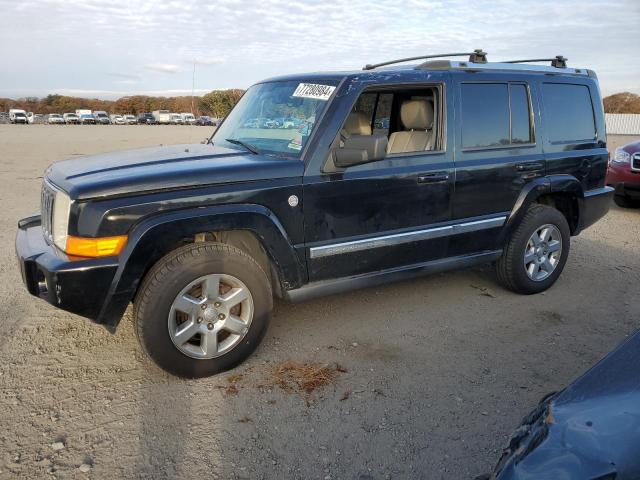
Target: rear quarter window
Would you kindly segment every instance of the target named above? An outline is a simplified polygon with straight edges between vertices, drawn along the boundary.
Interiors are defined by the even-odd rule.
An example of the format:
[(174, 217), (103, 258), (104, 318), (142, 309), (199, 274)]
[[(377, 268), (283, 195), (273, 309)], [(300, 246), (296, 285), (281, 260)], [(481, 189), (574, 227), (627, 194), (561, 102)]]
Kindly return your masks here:
[(549, 142), (565, 143), (575, 141), (593, 141), (596, 136), (595, 122), (591, 96), (588, 87), (584, 85), (553, 83), (543, 83), (542, 90), (544, 114), (544, 119)]

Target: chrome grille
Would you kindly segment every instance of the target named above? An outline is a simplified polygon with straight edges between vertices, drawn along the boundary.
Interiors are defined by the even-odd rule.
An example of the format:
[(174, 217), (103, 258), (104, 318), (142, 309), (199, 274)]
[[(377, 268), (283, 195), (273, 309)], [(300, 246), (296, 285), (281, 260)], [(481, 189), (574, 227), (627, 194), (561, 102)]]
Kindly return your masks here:
[(50, 244), (52, 240), (52, 224), (53, 206), (55, 195), (54, 190), (48, 185), (46, 181), (43, 181), (41, 193), (41, 223), (44, 237)]
[(631, 163), (631, 169), (633, 170), (640, 171), (640, 153), (636, 153), (632, 156)]

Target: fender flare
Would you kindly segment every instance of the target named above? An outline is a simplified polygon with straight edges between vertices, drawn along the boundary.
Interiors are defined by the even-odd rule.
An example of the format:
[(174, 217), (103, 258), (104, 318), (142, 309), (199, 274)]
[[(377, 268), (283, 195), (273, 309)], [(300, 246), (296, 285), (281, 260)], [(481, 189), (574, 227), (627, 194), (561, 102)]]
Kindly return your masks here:
[[(500, 234), (500, 244), (504, 245), (512, 232), (521, 221), (529, 206), (536, 201), (542, 196), (557, 193), (570, 194), (576, 198), (578, 207), (578, 214), (580, 217), (584, 196), (584, 191), (582, 185), (578, 179), (571, 175), (560, 174), (562, 175), (551, 175), (537, 178), (527, 183), (522, 189), (514, 205)], [(578, 234), (577, 230), (574, 234)]]
[(297, 288), (304, 283), (307, 269), (298, 256), (283, 227), (275, 215), (268, 208), (254, 204), (231, 204), (201, 208), (187, 209), (164, 213), (145, 218), (131, 229), (127, 245), (120, 256), (118, 269), (115, 275), (97, 321), (111, 330), (115, 329), (147, 270), (184, 238), (203, 232), (226, 230), (248, 230), (256, 235), (277, 269), (283, 290)]

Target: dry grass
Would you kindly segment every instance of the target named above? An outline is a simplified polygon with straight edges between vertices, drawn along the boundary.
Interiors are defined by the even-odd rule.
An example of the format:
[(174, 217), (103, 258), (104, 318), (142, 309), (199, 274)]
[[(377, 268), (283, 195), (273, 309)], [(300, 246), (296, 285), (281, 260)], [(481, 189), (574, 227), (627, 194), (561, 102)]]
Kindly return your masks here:
[(313, 392), (317, 389), (333, 383), (339, 374), (347, 371), (338, 364), (331, 365), (316, 363), (300, 363), (290, 360), (276, 366), (272, 372), (272, 376), (273, 384), (278, 386), (285, 391), (289, 393), (297, 393), (302, 395), (308, 400)]

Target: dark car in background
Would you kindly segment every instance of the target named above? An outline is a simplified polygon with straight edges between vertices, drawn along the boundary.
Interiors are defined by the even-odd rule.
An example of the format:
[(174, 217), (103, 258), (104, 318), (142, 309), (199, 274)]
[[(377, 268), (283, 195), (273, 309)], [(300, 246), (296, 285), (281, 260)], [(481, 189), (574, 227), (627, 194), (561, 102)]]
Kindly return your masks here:
[(614, 155), (609, 162), (606, 179), (606, 184), (615, 188), (614, 202), (619, 206), (627, 208), (640, 208), (640, 141), (636, 141), (623, 146), (616, 149)]
[(137, 123), (140, 124), (146, 124), (148, 125), (157, 124), (157, 122), (155, 118), (151, 112), (145, 112), (140, 114), (139, 114), (137, 118)]
[(201, 126), (213, 126), (214, 124), (213, 120), (208, 116), (200, 116), (196, 119), (195, 124)]
[(548, 480), (569, 479), (592, 480), (635, 480), (640, 478), (640, 365), (640, 331), (624, 342), (583, 375), (560, 392), (547, 395), (531, 413), (525, 417), (513, 434), (492, 474), (483, 476), (478, 479), (517, 480)]
[(96, 121), (95, 117), (91, 114), (87, 113), (83, 113), (79, 115), (79, 123), (82, 125), (88, 124), (95, 125)]

